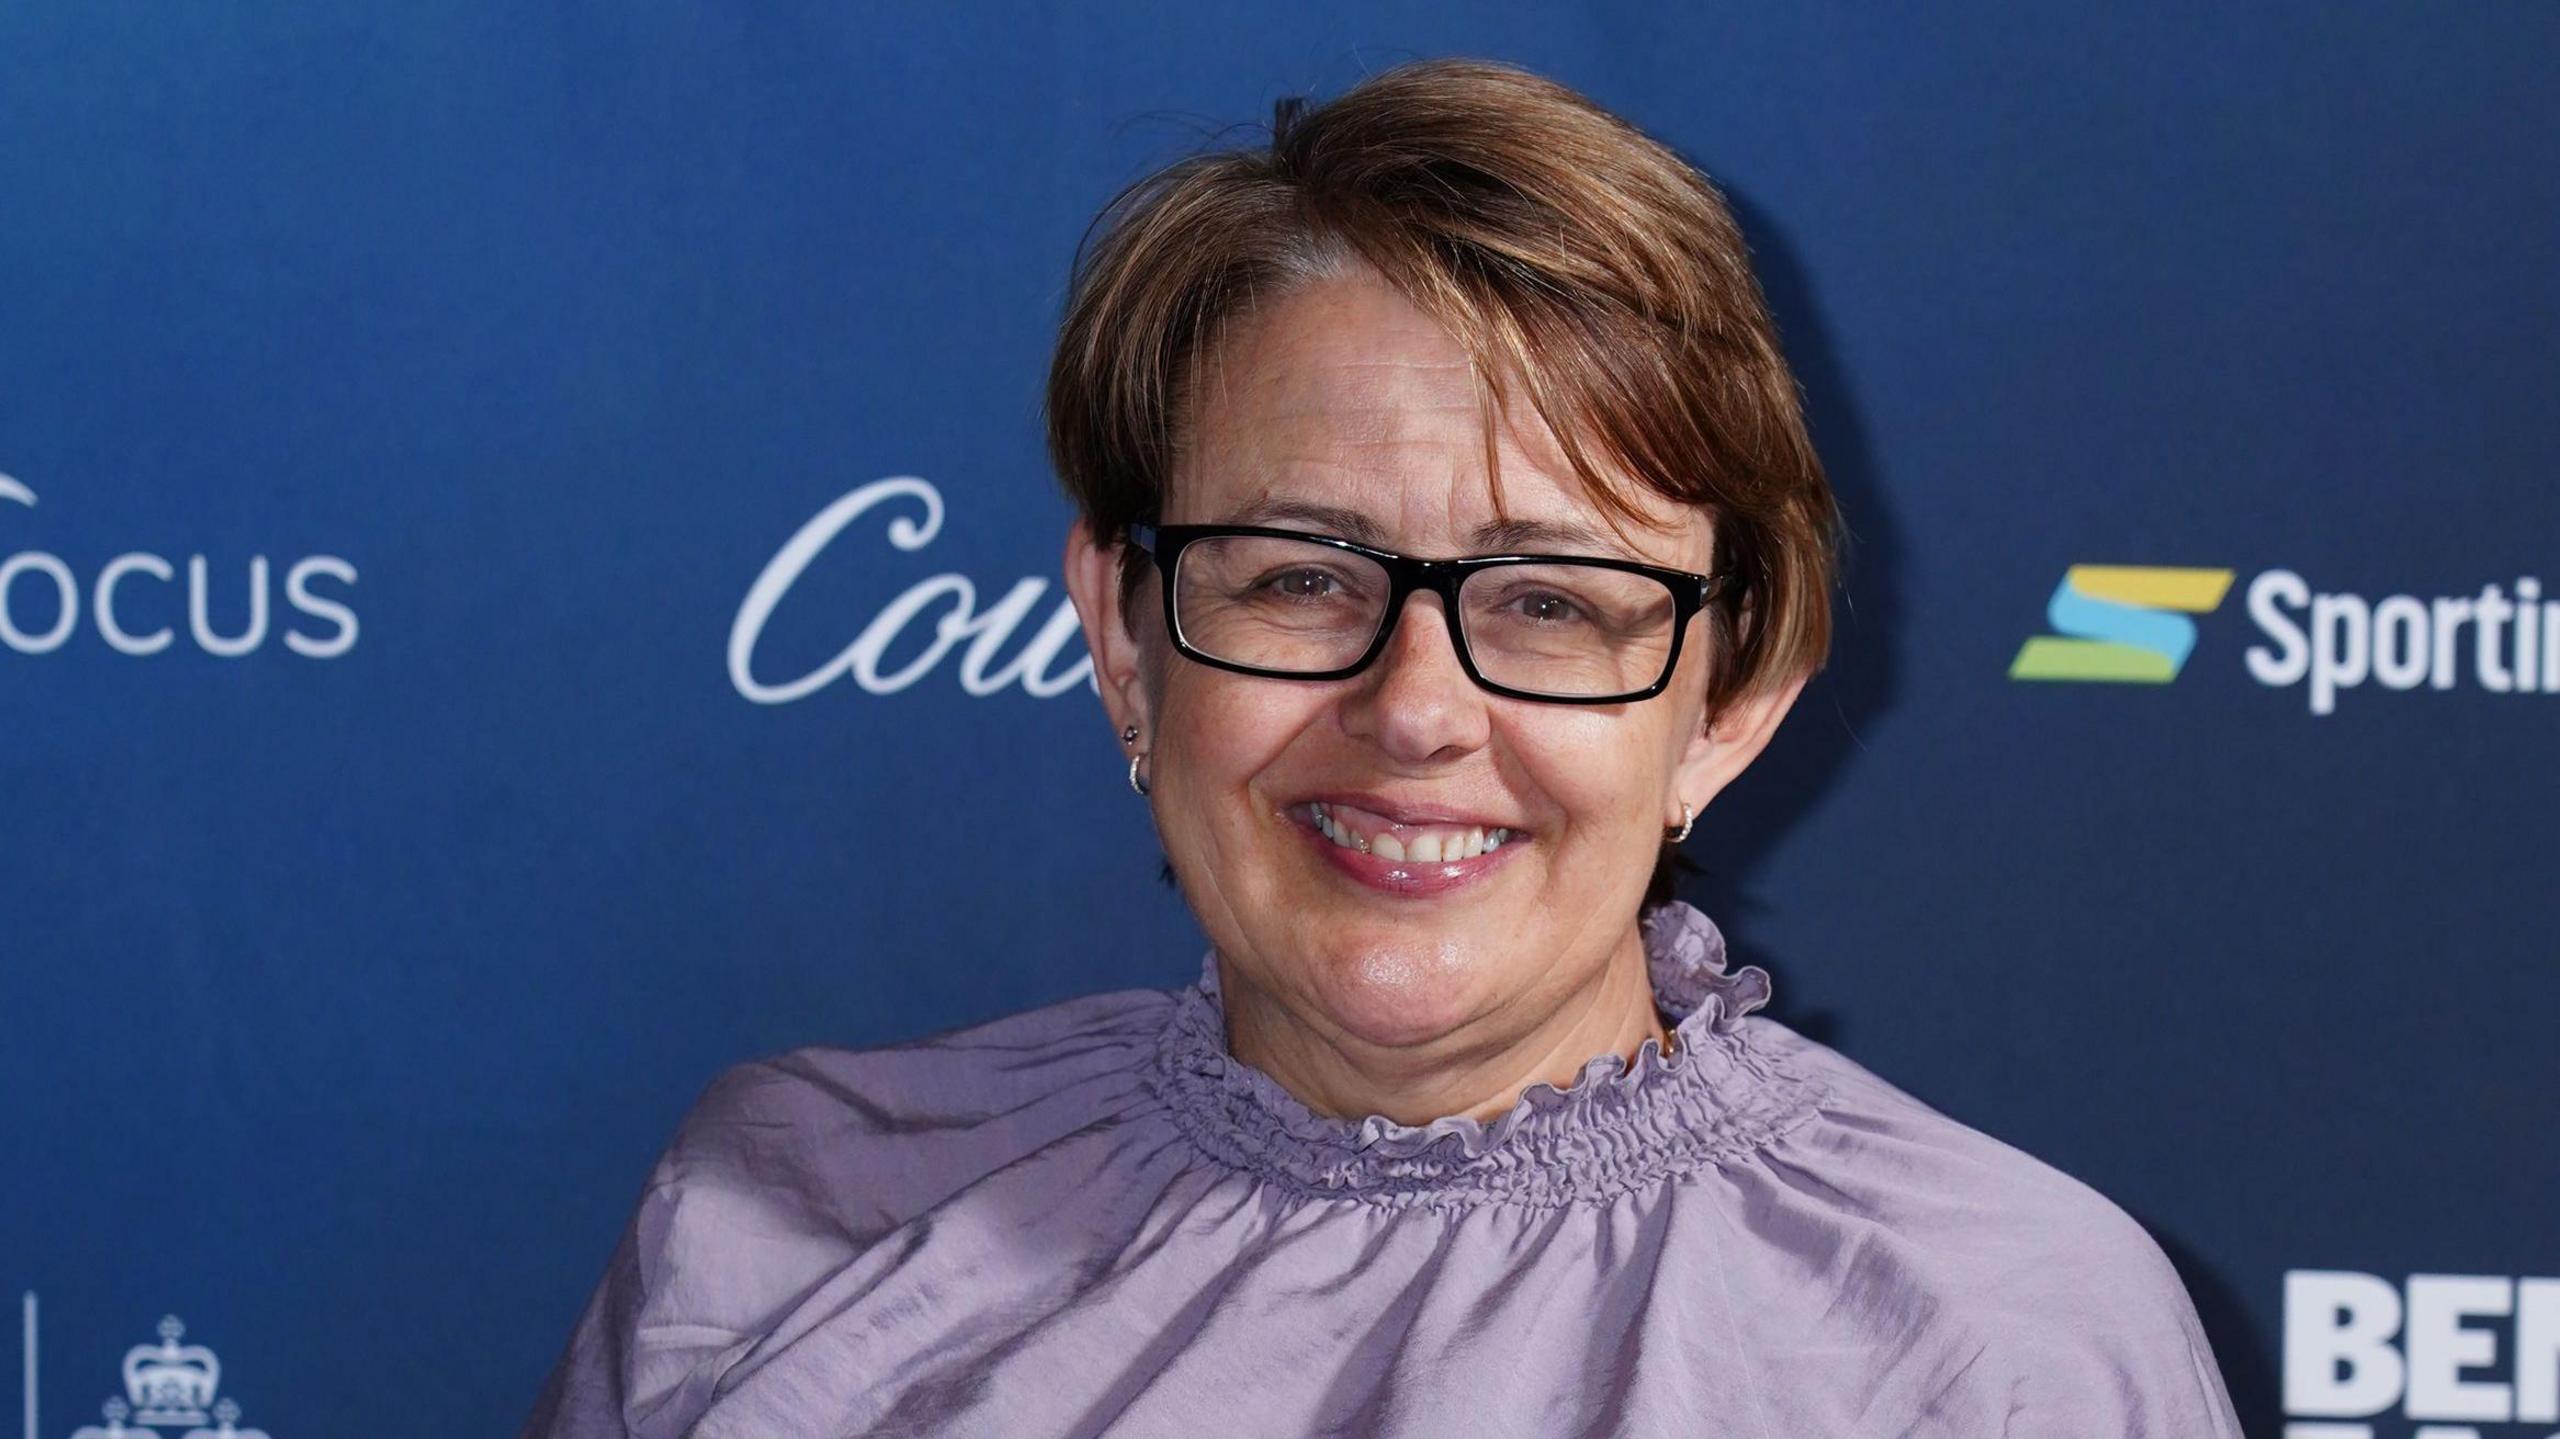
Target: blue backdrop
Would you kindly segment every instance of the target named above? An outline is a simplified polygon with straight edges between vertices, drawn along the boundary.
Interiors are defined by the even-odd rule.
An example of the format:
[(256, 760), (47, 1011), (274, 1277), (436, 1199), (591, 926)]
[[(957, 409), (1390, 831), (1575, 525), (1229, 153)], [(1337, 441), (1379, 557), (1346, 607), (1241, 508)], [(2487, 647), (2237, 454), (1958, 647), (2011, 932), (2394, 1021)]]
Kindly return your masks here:
[(220, 1359), (220, 1392), (271, 1435), (508, 1433), (528, 1408), (675, 1118), (721, 1067), (801, 1043), (878, 1044), (1104, 988), (1186, 983), (1200, 955), (1085, 675), (1054, 576), (1067, 509), (1044, 467), (1038, 395), (1076, 238), (1119, 185), (1206, 142), (1247, 142), (1281, 92), (1327, 95), (1401, 59), (1465, 52), (1527, 63), (1653, 130), (1730, 187), (1855, 532), (1836, 653), (1762, 761), (1700, 821), (1696, 899), (1775, 980), (1775, 1013), (1957, 1117), (2082, 1177), (2149, 1225), (2186, 1275), (2254, 1436), (2537, 1436), (2560, 1428), (2552, 825), (2560, 795), (2559, 10), (2546, 5), (1785, 6), (1653, 4), (940, 7), (447, 4), (438, 8), (24, 0), (0, 9), (0, 1127), (0, 1282), (27, 1337), (30, 1439), (92, 1425), (166, 1315)]

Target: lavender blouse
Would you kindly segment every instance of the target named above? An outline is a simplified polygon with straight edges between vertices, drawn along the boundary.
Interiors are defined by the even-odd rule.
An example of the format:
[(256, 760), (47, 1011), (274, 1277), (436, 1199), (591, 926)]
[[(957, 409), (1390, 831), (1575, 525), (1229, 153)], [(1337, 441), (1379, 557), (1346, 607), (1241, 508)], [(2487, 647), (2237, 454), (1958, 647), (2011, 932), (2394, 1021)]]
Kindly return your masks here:
[(1195, 986), (1103, 992), (880, 1050), (805, 1049), (727, 1072), (706, 1091), (659, 1164), (525, 1431), (528, 1436), (1310, 1436), (1946, 1436), (1950, 1439), (2239, 1439), (2231, 1404), (2186, 1290), (2147, 1231), (2095, 1190), (1934, 1110), (1766, 1016), (1767, 973), (1728, 969), (1722, 936), (1704, 913), (1677, 902), (1647, 913), (1643, 930), (1658, 1004), (1676, 1020), (1674, 1052), (1593, 1058), (1566, 1089), (1534, 1084), (1496, 1121), (1448, 1116), (1423, 1126), (1322, 1117), (1227, 1052), (1214, 952)]

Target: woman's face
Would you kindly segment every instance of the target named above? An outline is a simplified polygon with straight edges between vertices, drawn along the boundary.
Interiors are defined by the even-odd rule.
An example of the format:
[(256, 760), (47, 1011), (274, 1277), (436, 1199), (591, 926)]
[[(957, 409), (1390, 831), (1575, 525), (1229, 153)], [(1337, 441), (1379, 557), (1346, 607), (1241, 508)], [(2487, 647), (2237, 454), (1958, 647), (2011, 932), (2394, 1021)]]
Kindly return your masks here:
[[(1230, 990), (1274, 1001), (1333, 1048), (1410, 1050), (1462, 1034), (1472, 1043), (1527, 1033), (1596, 988), (1612, 960), (1641, 962), (1635, 916), (1666, 826), (1678, 824), (1683, 799), (1699, 809), (1756, 754), (1795, 692), (1732, 708), (1711, 734), (1702, 709), (1712, 630), (1693, 617), (1671, 685), (1651, 700), (1615, 705), (1544, 704), (1489, 694), (1462, 671), (1439, 598), (1418, 592), (1406, 604), (1383, 655), (1356, 677), (1318, 682), (1237, 675), (1179, 657), (1165, 635), (1156, 577), (1141, 585), (1124, 629), (1111, 556), (1076, 527), (1067, 568), (1114, 724), (1139, 726), (1154, 816), (1180, 887), (1219, 953)], [(1236, 333), (1194, 400), (1193, 429), (1164, 504), (1164, 523), (1255, 523), (1335, 535), (1426, 558), (1523, 551), (1616, 556), (1703, 573), (1711, 568), (1713, 533), (1706, 515), (1631, 486), (1663, 528), (1618, 538), (1525, 403), (1500, 445), (1508, 532), (1493, 509), (1471, 367), (1463, 347), (1371, 273), (1305, 287)], [(1412, 858), (1419, 839), (1455, 852), (1455, 835), (1499, 829), (1512, 836), (1497, 850), (1453, 863)], [(1326, 824), (1371, 846), (1347, 851), (1317, 823)]]

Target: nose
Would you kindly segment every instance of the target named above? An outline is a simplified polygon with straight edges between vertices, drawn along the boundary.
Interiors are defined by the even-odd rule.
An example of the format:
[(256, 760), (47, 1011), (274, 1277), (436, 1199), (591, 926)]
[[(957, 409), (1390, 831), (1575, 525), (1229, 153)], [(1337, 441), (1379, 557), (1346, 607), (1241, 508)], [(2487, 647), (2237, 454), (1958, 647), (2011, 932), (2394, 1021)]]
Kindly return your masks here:
[(1373, 744), (1397, 760), (1413, 766), (1466, 753), (1482, 746), (1489, 737), (1489, 696), (1473, 682), (1459, 662), (1447, 612), (1437, 595), (1417, 591), (1409, 595), (1401, 613), (1390, 617), (1391, 630), (1384, 651), (1354, 682), (1356, 687), (1343, 703), (1343, 721), (1346, 731)]

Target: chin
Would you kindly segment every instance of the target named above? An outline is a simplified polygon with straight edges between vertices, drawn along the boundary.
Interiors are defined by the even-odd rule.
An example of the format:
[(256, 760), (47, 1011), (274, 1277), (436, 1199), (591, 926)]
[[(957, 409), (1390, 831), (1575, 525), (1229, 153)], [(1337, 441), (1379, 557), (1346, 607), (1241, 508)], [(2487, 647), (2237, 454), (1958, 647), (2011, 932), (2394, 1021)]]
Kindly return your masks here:
[(1479, 1016), (1491, 979), (1469, 956), (1479, 952), (1476, 946), (1411, 932), (1324, 955), (1316, 961), (1325, 1007), (1339, 1026), (1366, 1042), (1386, 1048), (1426, 1043), (1449, 1033)]

